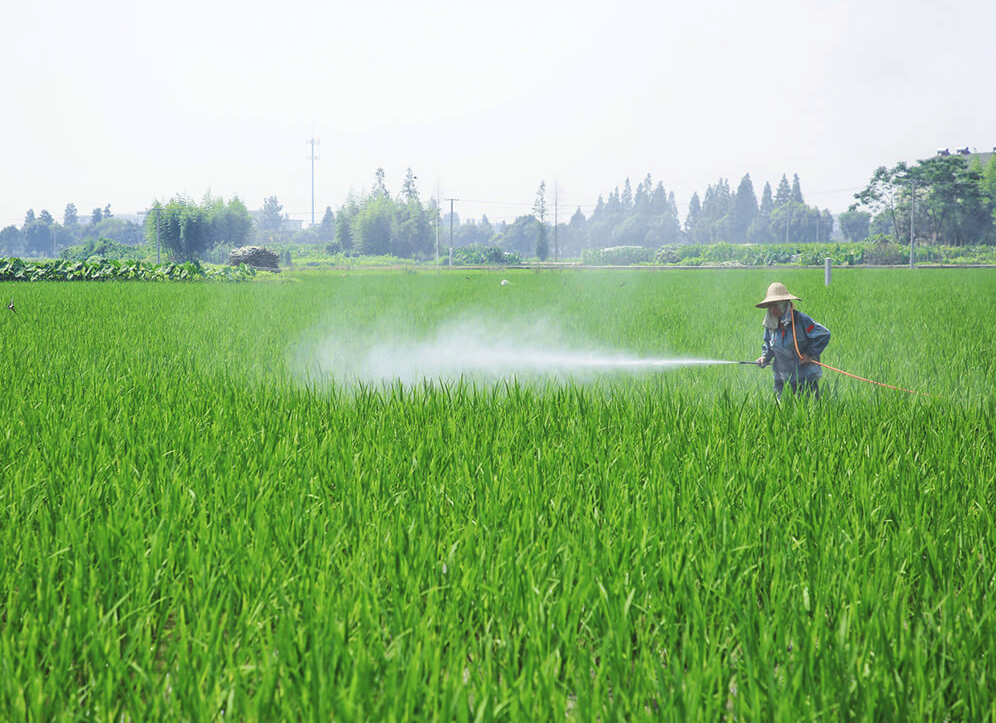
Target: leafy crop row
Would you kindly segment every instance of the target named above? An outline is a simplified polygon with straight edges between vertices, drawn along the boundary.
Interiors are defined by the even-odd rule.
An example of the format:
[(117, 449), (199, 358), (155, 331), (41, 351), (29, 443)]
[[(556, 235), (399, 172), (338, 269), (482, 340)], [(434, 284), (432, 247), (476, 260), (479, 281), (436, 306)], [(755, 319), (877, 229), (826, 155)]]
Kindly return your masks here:
[[(718, 265), (755, 267), (777, 265), (817, 266), (823, 264), (825, 258), (830, 258), (834, 266), (901, 265), (909, 261), (909, 246), (880, 237), (859, 243), (717, 244), (673, 244), (654, 249), (630, 246), (585, 250), (583, 262), (590, 265), (630, 265), (648, 263), (689, 266)], [(950, 264), (958, 265), (975, 264), (996, 264), (996, 250), (993, 246), (961, 247), (917, 245), (914, 250), (914, 258), (917, 263)]]
[(255, 271), (247, 266), (207, 268), (196, 261), (177, 263), (155, 264), (134, 260), (91, 259), (86, 261), (63, 260), (43, 261), (25, 261), (19, 258), (0, 259), (0, 281), (183, 281), (206, 280), (245, 281), (255, 276)]

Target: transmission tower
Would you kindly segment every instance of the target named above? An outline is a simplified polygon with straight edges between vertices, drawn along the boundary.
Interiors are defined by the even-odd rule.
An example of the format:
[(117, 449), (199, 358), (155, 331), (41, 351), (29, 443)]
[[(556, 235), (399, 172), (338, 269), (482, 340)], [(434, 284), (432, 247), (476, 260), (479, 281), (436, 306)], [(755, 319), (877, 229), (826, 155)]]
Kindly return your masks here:
[(311, 225), (315, 226), (315, 206), (314, 199), (315, 175), (314, 171), (315, 165), (315, 161), (319, 159), (315, 152), (315, 146), (320, 144), (320, 139), (311, 138), (306, 143), (310, 144), (310, 153), (309, 157), (311, 162)]

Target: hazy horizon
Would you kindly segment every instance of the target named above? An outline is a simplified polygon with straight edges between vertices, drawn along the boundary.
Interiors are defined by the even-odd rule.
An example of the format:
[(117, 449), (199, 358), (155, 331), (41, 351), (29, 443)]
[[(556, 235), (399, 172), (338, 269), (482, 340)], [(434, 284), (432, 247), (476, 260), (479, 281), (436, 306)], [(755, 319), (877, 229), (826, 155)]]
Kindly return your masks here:
[(397, 194), (408, 166), (416, 173), (421, 196), (457, 197), (460, 219), (510, 220), (529, 212), (540, 180), (557, 193), (562, 221), (579, 205), (587, 216), (596, 200), (629, 178), (634, 187), (649, 173), (675, 194), (682, 222), (692, 194), (725, 177), (733, 188), (749, 172), (758, 197), (765, 183), (798, 173), (806, 202), (839, 213), (867, 182), (876, 166), (932, 156), (938, 147), (969, 147), (988, 153), (996, 144), (996, 103), (985, 82), (988, 68), (996, 67), (996, 4), (973, 0), (945, 8), (926, 2), (776, 2), (750, 6), (725, 0), (705, 5), (554, 3), (537, 5), (514, 0), (500, 9), (448, 2), (422, 7), (392, 2), (371, 6), (316, 7), (293, 1), (275, 9), (266, 3), (172, 3), (168, 12), (113, 0), (93, 5), (12, 0), (0, 12), (9, 34), (0, 50), (6, 111), (0, 117), (3, 170), (0, 174), (0, 226), (21, 224), (28, 209), (47, 210), (60, 222), (67, 203), (75, 203), (81, 216), (110, 202), (114, 212), (129, 215), (176, 194), (238, 196), (253, 210), (274, 194), (292, 219), (311, 219), (310, 137), (321, 139), (315, 170), (315, 215), (372, 186), (377, 167), (385, 169), (388, 190)]

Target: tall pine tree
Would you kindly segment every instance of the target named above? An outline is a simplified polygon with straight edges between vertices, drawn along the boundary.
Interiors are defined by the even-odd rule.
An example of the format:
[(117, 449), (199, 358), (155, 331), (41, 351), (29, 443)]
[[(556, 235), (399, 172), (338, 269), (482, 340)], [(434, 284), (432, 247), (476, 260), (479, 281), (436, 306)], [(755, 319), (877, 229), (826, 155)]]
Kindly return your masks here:
[(697, 192), (693, 192), (690, 200), (685, 222), (685, 228), (690, 240), (694, 243), (700, 243), (698, 236), (701, 219), (701, 203)]
[(748, 230), (758, 214), (758, 205), (752, 182), (748, 172), (742, 179), (738, 187), (729, 215), (728, 230), (729, 236), (727, 240), (732, 243), (746, 243)]
[(790, 202), (792, 198), (791, 188), (785, 174), (783, 174), (777, 188), (775, 195), (774, 204), (775, 208), (779, 208)]
[(775, 206), (770, 182), (765, 182), (765, 185), (762, 194), (759, 211), (760, 215), (766, 220), (770, 219), (770, 216)]
[(630, 180), (627, 176), (625, 180), (621, 198), (621, 203), (623, 212), (628, 214), (633, 210), (633, 195)]
[(794, 174), (793, 178), (791, 194), (791, 200), (795, 203), (804, 204), (804, 201), (798, 174)]

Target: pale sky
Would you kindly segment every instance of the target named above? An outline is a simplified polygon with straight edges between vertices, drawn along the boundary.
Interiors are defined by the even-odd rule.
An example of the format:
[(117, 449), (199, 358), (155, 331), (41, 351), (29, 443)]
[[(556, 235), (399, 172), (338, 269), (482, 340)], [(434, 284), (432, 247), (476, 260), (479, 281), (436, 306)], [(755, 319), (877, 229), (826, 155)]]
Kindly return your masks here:
[(109, 202), (118, 214), (134, 213), (177, 194), (238, 196), (253, 210), (274, 194), (293, 218), (311, 219), (311, 176), (308, 138), (320, 138), (315, 173), (316, 221), (328, 204), (337, 210), (350, 190), (365, 191), (383, 166), (389, 191), (398, 193), (406, 167), (413, 168), (423, 200), (434, 194), (463, 199), (455, 207), (461, 218), (511, 219), (530, 210), (540, 180), (557, 187), (562, 220), (629, 178), (634, 186), (648, 173), (676, 195), (682, 222), (691, 194), (722, 177), (734, 188), (749, 171), (759, 198), (764, 182), (799, 173), (806, 202), (840, 212), (877, 166), (930, 156), (940, 147), (969, 146), (985, 152), (996, 146), (996, 3), (991, 0), (823, 0), (673, 2), (455, 2), (213, 2), (134, 3), (121, 0), (4, 0), (0, 9), (0, 225), (21, 224), (28, 208), (49, 210), (60, 223), (67, 203), (74, 202), (82, 215)]

